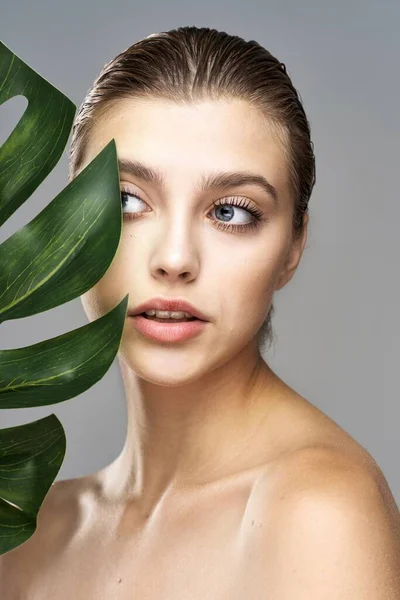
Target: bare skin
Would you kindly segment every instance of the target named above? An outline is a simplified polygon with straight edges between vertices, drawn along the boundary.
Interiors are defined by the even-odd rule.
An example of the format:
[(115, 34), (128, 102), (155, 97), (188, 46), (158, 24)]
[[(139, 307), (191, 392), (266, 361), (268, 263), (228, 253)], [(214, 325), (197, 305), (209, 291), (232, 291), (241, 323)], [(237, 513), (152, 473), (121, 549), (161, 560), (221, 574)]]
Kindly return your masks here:
[(276, 529), (276, 522), (286, 521), (282, 500), (308, 480), (330, 480), (335, 473), (350, 474), (350, 478), (361, 478), (379, 488), (395, 539), (400, 530), (398, 508), (381, 471), (371, 456), (333, 421), (281, 382), (281, 403), (271, 420), (275, 433), (270, 439), (275, 452), (268, 451), (266, 441), (272, 430), (263, 426), (248, 448), (248, 459), (252, 456), (253, 465), (224, 478), (192, 489), (170, 490), (162, 497), (150, 515), (144, 514), (139, 502), (122, 503), (106, 501), (103, 494), (104, 470), (89, 476), (57, 482), (51, 488), (40, 511), (36, 532), (26, 543), (0, 558), (2, 600), (43, 600), (48, 598), (86, 600), (133, 599), (154, 600), (162, 598), (201, 600), (281, 600), (286, 581), (273, 575), (286, 572), (275, 550), (283, 529)]
[[(129, 293), (129, 308), (157, 295), (186, 298), (210, 316), (206, 329), (195, 338), (179, 343), (160, 343), (146, 338), (127, 320), (118, 354), (128, 408), (127, 438), (122, 453), (112, 464), (93, 475), (55, 483), (40, 510), (37, 531), (27, 542), (0, 559), (2, 600), (80, 599), (201, 600), (327, 600), (348, 597), (354, 600), (396, 600), (383, 585), (391, 586), (399, 559), (399, 513), (384, 476), (370, 455), (337, 424), (281, 380), (260, 356), (256, 335), (268, 311), (273, 295), (293, 278), (307, 240), (307, 216), (303, 236), (294, 244), (291, 234), (292, 209), (285, 158), (277, 133), (254, 108), (243, 102), (207, 102), (187, 106), (124, 99), (92, 132), (83, 167), (114, 137), (119, 158), (138, 160), (164, 173), (165, 188), (121, 170), (121, 185), (142, 198), (142, 203), (129, 196), (128, 211), (142, 213), (132, 221), (124, 221), (121, 242), (112, 264), (101, 280), (81, 298), (89, 320), (101, 317)], [(381, 548), (386, 565), (379, 576), (370, 568), (348, 569), (342, 574), (331, 573), (332, 582), (362, 570), (366, 586), (379, 581), (381, 596), (326, 594), (331, 585), (309, 592), (327, 566), (307, 546), (312, 523), (305, 537), (299, 527), (316, 513), (315, 496), (330, 506), (329, 498), (345, 499), (343, 514), (368, 502), (368, 517), (381, 524), (372, 548)], [(218, 227), (212, 199), (248, 199), (266, 217), (258, 229), (236, 234)], [(218, 171), (248, 171), (265, 176), (278, 192), (278, 204), (265, 191), (250, 184), (206, 191), (198, 190), (198, 178)], [(232, 221), (237, 225), (251, 222), (246, 210), (237, 206)], [(323, 539), (335, 539), (336, 531), (346, 529), (329, 520)], [(371, 535), (352, 526), (353, 538), (368, 539)], [(311, 567), (310, 583), (301, 585)], [(347, 538), (340, 545), (341, 552), (348, 546)], [(328, 565), (339, 564), (335, 556)]]

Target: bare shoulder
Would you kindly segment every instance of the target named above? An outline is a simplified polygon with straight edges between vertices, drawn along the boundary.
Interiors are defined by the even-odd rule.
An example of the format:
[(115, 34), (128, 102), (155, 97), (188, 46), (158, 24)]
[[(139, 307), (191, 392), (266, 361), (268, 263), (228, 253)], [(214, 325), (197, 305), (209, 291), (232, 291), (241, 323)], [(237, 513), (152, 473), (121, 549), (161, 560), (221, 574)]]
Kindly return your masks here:
[(384, 509), (392, 519), (394, 524), (399, 519), (400, 513), (387, 481), (380, 467), (367, 451), (358, 446), (356, 452), (354, 445), (350, 450), (345, 447), (341, 448), (318, 444), (311, 447), (304, 447), (289, 455), (284, 457), (277, 471), (277, 481), (275, 503), (276, 508), (293, 505), (297, 507), (301, 505), (305, 507), (315, 501), (329, 504), (330, 500), (334, 503), (341, 499), (345, 500), (350, 511), (356, 504), (359, 508), (360, 503), (370, 503), (370, 508), (375, 510)]
[(278, 453), (272, 470), (267, 468), (265, 472), (266, 481), (272, 472), (273, 487), (277, 492), (277, 498), (296, 498), (300, 496), (327, 494), (331, 495), (345, 493), (365, 496), (367, 490), (383, 501), (394, 518), (399, 512), (387, 481), (381, 469), (371, 454), (335, 421), (305, 398), (294, 392), (288, 395), (289, 400), (283, 404), (279, 425), (283, 452)]
[[(268, 558), (259, 573), (259, 585), (265, 584), (277, 597), (313, 600), (322, 597), (328, 600), (341, 597), (368, 600), (394, 600), (400, 597), (400, 513), (383, 472), (368, 452), (360, 447), (352, 445), (348, 448), (331, 447), (321, 443), (311, 447), (304, 447), (286, 456), (275, 470), (273, 487), (260, 518), (266, 525), (257, 542), (260, 555)], [(274, 548), (273, 555), (269, 554), (268, 548)], [(257, 505), (262, 511), (262, 502)]]
[(90, 489), (90, 478), (83, 477), (75, 479), (63, 480), (53, 483), (44, 500), (38, 514), (36, 530), (27, 541), (8, 552), (0, 556), (0, 589), (2, 598), (13, 597), (17, 590), (23, 589), (24, 583), (32, 577), (37, 569), (43, 568), (50, 557), (64, 550), (79, 528), (83, 513), (82, 506), (82, 500)]

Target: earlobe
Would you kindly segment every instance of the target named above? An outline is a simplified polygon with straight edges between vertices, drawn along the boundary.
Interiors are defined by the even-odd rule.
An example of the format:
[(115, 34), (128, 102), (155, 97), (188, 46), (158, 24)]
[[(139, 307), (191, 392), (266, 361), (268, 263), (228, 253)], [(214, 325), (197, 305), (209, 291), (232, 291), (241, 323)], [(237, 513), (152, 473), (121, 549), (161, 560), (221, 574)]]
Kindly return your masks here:
[(309, 216), (306, 212), (303, 217), (303, 232), (300, 238), (293, 243), (291, 249), (290, 249), (283, 268), (279, 277), (275, 290), (278, 290), (285, 286), (292, 278), (296, 270), (301, 258), (307, 239), (307, 227), (309, 219)]
[(276, 291), (281, 289), (282, 288), (289, 282), (293, 275), (295, 270), (295, 268), (288, 268), (286, 265), (282, 271), (278, 279), (278, 282), (275, 288)]

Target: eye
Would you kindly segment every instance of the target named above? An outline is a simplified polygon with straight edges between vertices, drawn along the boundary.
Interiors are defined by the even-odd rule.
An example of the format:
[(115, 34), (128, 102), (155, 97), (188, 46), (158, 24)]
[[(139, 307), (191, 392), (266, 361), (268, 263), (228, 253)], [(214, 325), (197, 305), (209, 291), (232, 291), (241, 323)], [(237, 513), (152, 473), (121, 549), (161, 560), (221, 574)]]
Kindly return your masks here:
[[(217, 227), (223, 230), (231, 230), (239, 233), (257, 228), (261, 226), (262, 222), (267, 220), (266, 219), (263, 212), (253, 205), (246, 198), (239, 199), (236, 197), (232, 197), (227, 199), (221, 199), (213, 202), (213, 206), (218, 216), (223, 218), (224, 222), (217, 221), (216, 223)], [(246, 212), (250, 217), (250, 221), (245, 222), (239, 221), (242, 224), (231, 223), (232, 217), (238, 211), (241, 220)], [(222, 207), (222, 211), (218, 210)]]
[[(121, 190), (121, 195), (122, 211), (125, 219), (131, 220), (137, 218), (135, 215), (140, 212), (140, 204), (145, 204), (144, 200), (137, 194), (132, 192), (129, 190), (122, 187)], [(130, 197), (135, 199), (135, 201), (128, 201), (123, 197)], [(129, 211), (123, 212), (127, 204), (129, 204)], [(137, 208), (138, 213), (134, 212)], [(129, 216), (132, 214), (133, 216)]]

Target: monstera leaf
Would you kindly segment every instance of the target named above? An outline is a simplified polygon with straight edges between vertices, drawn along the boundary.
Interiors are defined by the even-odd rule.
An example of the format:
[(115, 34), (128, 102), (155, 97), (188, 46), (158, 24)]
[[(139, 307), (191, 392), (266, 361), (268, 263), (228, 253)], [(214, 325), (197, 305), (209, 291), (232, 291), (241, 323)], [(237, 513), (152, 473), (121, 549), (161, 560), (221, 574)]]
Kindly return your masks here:
[[(113, 139), (76, 178), (49, 203), (33, 220), (13, 234), (0, 245), (0, 324), (7, 320), (27, 317), (70, 301), (90, 289), (104, 274), (113, 260), (120, 241), (122, 220), (119, 179), (115, 140)], [(0, 350), (0, 409), (32, 407), (58, 403), (74, 397), (91, 387), (104, 376), (117, 354), (125, 322), (128, 294), (117, 306), (97, 320), (65, 334), (22, 348)], [(28, 105), (21, 119), (0, 149), (0, 226), (23, 204), (57, 164), (68, 140), (76, 108), (72, 102), (25, 63), (0, 41), (0, 105), (18, 94), (27, 97)], [(53, 413), (46, 417), (30, 423), (0, 430), (0, 554), (4, 554), (25, 542), (35, 532), (38, 512), (62, 464), (66, 449), (66, 436), (61, 423)]]

